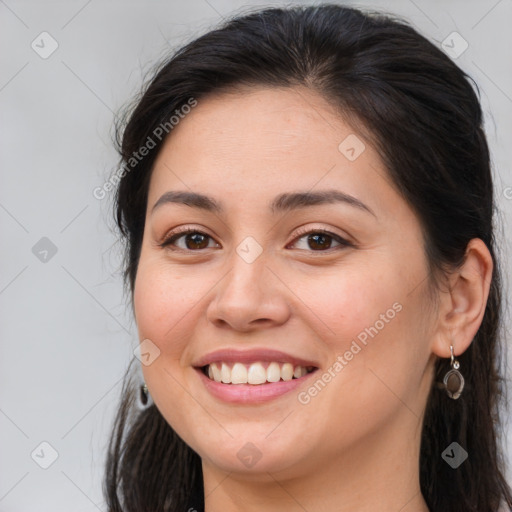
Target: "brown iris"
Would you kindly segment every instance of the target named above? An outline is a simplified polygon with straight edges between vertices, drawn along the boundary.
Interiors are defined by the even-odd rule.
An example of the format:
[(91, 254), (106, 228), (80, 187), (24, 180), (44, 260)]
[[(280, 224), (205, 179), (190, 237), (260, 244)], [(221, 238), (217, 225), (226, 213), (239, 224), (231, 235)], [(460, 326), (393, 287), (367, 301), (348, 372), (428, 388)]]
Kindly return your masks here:
[(185, 236), (185, 239), (187, 248), (192, 250), (195, 249), (202, 249), (208, 247), (208, 240), (209, 236), (199, 233), (190, 233)]
[[(316, 233), (318, 234), (312, 234), (308, 236), (308, 244), (309, 242), (311, 248), (313, 249), (317, 248), (319, 249), (323, 249), (330, 248), (332, 239), (333, 238), (328, 235), (322, 234), (320, 233)], [(327, 248), (325, 245), (321, 245), (322, 243), (325, 244), (326, 239), (330, 239), (330, 240)], [(316, 245), (317, 247), (314, 246)]]

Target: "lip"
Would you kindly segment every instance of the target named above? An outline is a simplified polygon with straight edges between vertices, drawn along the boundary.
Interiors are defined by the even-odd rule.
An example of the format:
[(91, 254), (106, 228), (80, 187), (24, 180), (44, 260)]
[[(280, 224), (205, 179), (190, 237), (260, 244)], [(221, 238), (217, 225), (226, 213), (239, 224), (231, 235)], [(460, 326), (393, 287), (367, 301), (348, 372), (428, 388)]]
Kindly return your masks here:
[(290, 363), (297, 367), (297, 365), (306, 367), (311, 366), (318, 368), (319, 364), (317, 361), (309, 360), (287, 354), (283, 352), (271, 349), (256, 349), (248, 350), (222, 349), (210, 353), (200, 358), (191, 365), (196, 368), (200, 368), (215, 362), (238, 362), (248, 364), (259, 362), (269, 362)]
[(289, 393), (304, 385), (310, 378), (318, 372), (318, 368), (311, 372), (297, 379), (256, 385), (248, 384), (226, 384), (212, 380), (204, 374), (202, 368), (194, 368), (200, 379), (206, 388), (208, 392), (216, 398), (228, 403), (249, 405), (267, 402), (285, 394)]

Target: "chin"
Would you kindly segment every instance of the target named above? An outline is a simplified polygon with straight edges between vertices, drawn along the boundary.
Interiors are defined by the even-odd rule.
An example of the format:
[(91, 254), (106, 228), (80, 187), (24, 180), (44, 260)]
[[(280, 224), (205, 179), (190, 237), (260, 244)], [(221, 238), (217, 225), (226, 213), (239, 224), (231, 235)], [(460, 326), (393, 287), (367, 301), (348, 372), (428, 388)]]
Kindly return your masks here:
[(218, 450), (212, 452), (210, 444), (203, 449), (199, 448), (198, 452), (205, 463), (213, 466), (222, 471), (247, 475), (251, 475), (258, 480), (265, 481), (271, 479), (268, 473), (273, 474), (279, 472), (299, 473), (304, 466), (303, 462), (306, 454), (297, 452), (297, 446), (300, 446), (301, 440), (291, 446), (285, 446), (280, 442), (271, 442), (263, 437), (251, 437), (246, 432), (244, 436), (232, 439), (228, 442), (216, 443), (216, 446), (223, 447), (222, 451)]

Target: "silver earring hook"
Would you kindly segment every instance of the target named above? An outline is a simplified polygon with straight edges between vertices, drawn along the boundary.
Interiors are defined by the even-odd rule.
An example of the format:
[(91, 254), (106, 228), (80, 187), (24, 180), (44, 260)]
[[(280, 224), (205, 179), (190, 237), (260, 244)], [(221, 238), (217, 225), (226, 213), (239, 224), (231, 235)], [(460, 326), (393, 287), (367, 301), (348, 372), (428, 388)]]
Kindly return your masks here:
[(454, 356), (453, 345), (450, 345), (451, 359), (451, 363), (450, 363), (452, 368), (457, 369), (460, 367), (458, 360), (456, 360)]

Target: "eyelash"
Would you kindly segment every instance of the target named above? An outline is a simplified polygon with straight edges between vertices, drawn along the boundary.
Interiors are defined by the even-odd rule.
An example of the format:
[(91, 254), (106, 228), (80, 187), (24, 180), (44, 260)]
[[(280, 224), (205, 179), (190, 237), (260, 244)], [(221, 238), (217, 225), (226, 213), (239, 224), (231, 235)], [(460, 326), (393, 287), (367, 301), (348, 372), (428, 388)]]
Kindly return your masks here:
[[(322, 234), (327, 235), (341, 245), (324, 250), (309, 250), (306, 252), (317, 253), (329, 253), (333, 251), (342, 249), (345, 247), (354, 247), (354, 245), (338, 235), (327, 230), (319, 228), (317, 229), (310, 229), (302, 228), (297, 234), (292, 243), (297, 242), (306, 235), (311, 234)], [(205, 249), (196, 249), (196, 250), (171, 247), (174, 242), (185, 235), (192, 233), (203, 235), (213, 240), (211, 236), (206, 233), (194, 228), (186, 227), (184, 228), (180, 228), (164, 239), (163, 242), (158, 244), (161, 248), (167, 248), (173, 251), (190, 252), (200, 252)]]

